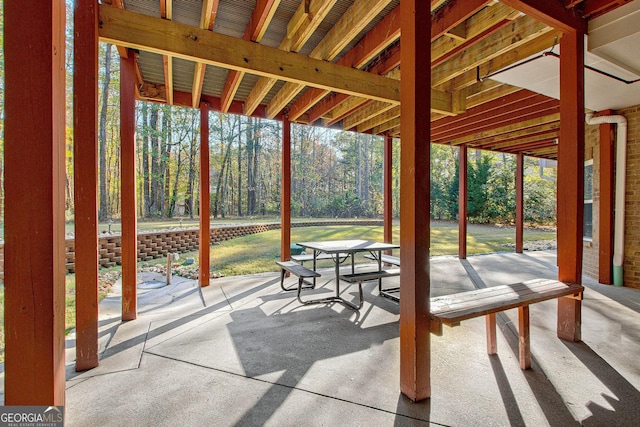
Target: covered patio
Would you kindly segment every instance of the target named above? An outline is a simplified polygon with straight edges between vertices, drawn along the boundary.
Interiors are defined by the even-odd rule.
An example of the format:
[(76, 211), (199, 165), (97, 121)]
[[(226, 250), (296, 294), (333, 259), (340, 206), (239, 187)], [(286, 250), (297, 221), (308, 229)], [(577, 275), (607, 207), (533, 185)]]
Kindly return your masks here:
[[(132, 425), (427, 425), (634, 425), (640, 414), (636, 403), (640, 398), (640, 375), (632, 362), (640, 349), (640, 295), (632, 289), (607, 287), (588, 279), (582, 315), (586, 325), (582, 343), (571, 343), (555, 338), (555, 303), (551, 301), (531, 306), (533, 369), (523, 372), (518, 365), (517, 318), (514, 310), (498, 316), (498, 354), (486, 355), (484, 319), (469, 320), (432, 339), (432, 398), (415, 404), (398, 392), (399, 305), (379, 296), (374, 281), (365, 286), (365, 306), (357, 313), (338, 304), (305, 307), (279, 287), (277, 273), (217, 279), (202, 291), (206, 305), (201, 302), (195, 281), (173, 289), (173, 302), (167, 305), (168, 294), (161, 289), (141, 296), (137, 322), (120, 323), (119, 313), (106, 309), (120, 306), (117, 295), (102, 303), (100, 320), (101, 366), (83, 373), (75, 373), (73, 339), (67, 341), (67, 425), (119, 425), (124, 418)], [(556, 278), (555, 251), (474, 255), (463, 261), (455, 257), (435, 257), (431, 263), (432, 294), (436, 296), (537, 277)], [(316, 295), (332, 295), (331, 269), (326, 269)], [(355, 285), (344, 289), (342, 297), (355, 300)]]
[[(237, 410), (235, 421), (278, 422), (308, 414), (312, 405), (289, 405), (290, 396), (337, 406), (341, 421), (355, 414), (413, 418), (447, 424), (466, 424), (480, 410), (511, 423), (545, 418), (550, 422), (588, 419), (583, 405), (574, 412), (563, 403), (573, 401), (571, 393), (595, 390), (575, 383), (590, 371), (596, 377), (606, 371), (617, 381), (597, 378), (615, 390), (614, 415), (626, 417), (617, 407), (637, 399), (636, 379), (609, 369), (603, 358), (592, 362), (593, 351), (582, 343), (582, 300), (564, 297), (543, 306), (550, 312), (537, 327), (558, 332), (544, 334), (551, 342), (533, 346), (535, 360), (533, 372), (512, 371), (508, 351), (486, 360), (481, 333), (468, 336), (463, 327), (447, 332), (442, 340), (430, 337), (429, 298), (441, 289), (466, 290), (477, 278), (466, 263), (466, 156), (469, 147), (504, 151), (518, 155), (516, 252), (522, 252), (522, 162), (525, 155), (558, 160), (558, 260), (532, 260), (536, 275), (582, 284), (584, 117), (584, 38), (589, 20), (620, 6), (620, 1), (457, 0), (347, 1), (337, 0), (232, 2), (210, 1), (77, 0), (75, 9), (74, 132), (77, 311), (76, 371), (88, 371), (70, 381), (65, 393), (64, 308), (64, 1), (54, 0), (45, 4), (5, 2), (6, 108), (5, 318), (6, 326), (5, 404), (67, 405), (71, 422), (97, 411), (84, 386), (103, 393), (139, 408), (143, 425), (154, 415), (172, 416), (162, 409), (176, 401), (175, 414), (206, 417), (213, 404), (221, 417)], [(290, 125), (291, 121), (383, 135), (389, 148), (393, 137), (401, 137), (401, 301), (399, 306), (367, 296), (360, 316), (326, 307), (298, 310), (289, 297), (279, 295), (273, 278), (248, 279), (244, 285), (229, 289), (209, 279), (209, 150), (200, 150), (200, 278), (207, 307), (164, 316), (142, 313), (136, 283), (135, 99), (200, 108), (202, 148), (209, 145), (208, 111), (213, 110), (282, 120), (282, 259), (290, 258)], [(97, 40), (117, 44), (121, 56), (120, 103), (123, 274), (121, 308), (121, 323), (100, 322), (97, 300)], [(430, 142), (460, 146), (460, 247), (456, 281), (436, 278), (437, 262), (429, 260)], [(557, 45), (561, 48), (559, 101), (486, 78), (490, 73)], [(484, 280), (517, 282), (527, 256), (520, 254), (499, 264)], [(103, 326), (116, 330), (100, 362), (99, 344)], [(385, 241), (391, 240), (391, 202), (385, 205)], [(385, 200), (390, 200), (390, 152), (387, 148)], [(330, 379), (308, 387), (305, 377), (328, 374)], [(274, 341), (258, 334), (263, 321), (268, 323)], [(234, 393), (211, 390), (216, 382), (235, 389)], [(198, 348), (213, 332), (223, 340)], [(125, 365), (110, 371), (110, 362), (123, 357)], [(278, 342), (295, 346), (282, 352), (271, 345)], [(351, 380), (345, 365), (362, 371)], [(601, 233), (611, 236), (611, 225), (603, 222)], [(284, 327), (299, 336), (299, 341), (289, 339)], [(508, 334), (499, 347), (511, 347)], [(332, 411), (320, 411), (318, 416), (334, 417)], [(476, 400), (487, 395), (487, 408)], [(25, 35), (33, 21), (42, 23)], [(220, 347), (223, 357), (211, 359)], [(252, 399), (238, 399), (256, 390)], [(141, 383), (151, 388), (133, 391)], [(302, 347), (308, 354), (297, 360)]]

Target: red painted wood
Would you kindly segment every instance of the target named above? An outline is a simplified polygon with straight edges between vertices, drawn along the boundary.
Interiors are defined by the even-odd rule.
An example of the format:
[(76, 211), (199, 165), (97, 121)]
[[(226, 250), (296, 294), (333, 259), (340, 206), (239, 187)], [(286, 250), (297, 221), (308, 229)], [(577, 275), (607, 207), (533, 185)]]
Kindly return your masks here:
[(516, 238), (515, 253), (523, 253), (523, 240), (524, 218), (524, 197), (523, 192), (524, 156), (523, 154), (516, 154), (516, 174), (515, 178), (516, 196)]
[(209, 143), (209, 105), (203, 102), (200, 106), (200, 135), (201, 139), (200, 146), (200, 187), (199, 210), (199, 261), (198, 280), (201, 287), (209, 286), (210, 282), (210, 184)]
[(458, 255), (460, 259), (466, 259), (467, 255), (467, 231), (468, 199), (468, 151), (466, 146), (460, 146), (459, 151), (459, 183), (458, 212), (459, 244)]
[(599, 127), (600, 150), (599, 179), (600, 179), (599, 186), (600, 190), (599, 217), (599, 248), (598, 277), (599, 283), (606, 284), (612, 284), (612, 273), (614, 222), (614, 166), (615, 160), (614, 124), (601, 124)]
[[(560, 46), (563, 53), (560, 59), (560, 111), (561, 119), (560, 138), (558, 148), (557, 215), (557, 243), (558, 280), (565, 282), (580, 284), (582, 271), (583, 197), (584, 148), (584, 35), (573, 32), (564, 34), (560, 42)], [(561, 297), (558, 302), (558, 337), (569, 340), (578, 341), (581, 335), (580, 321), (580, 300)]]
[(576, 31), (583, 34), (587, 33), (587, 21), (582, 19), (576, 8), (566, 9), (563, 1), (559, 0), (501, 0), (501, 2), (514, 8), (548, 25), (549, 26), (567, 33)]
[(121, 171), (121, 206), (122, 228), (122, 320), (134, 320), (137, 316), (137, 224), (135, 146), (135, 97), (134, 93), (136, 81), (134, 56), (132, 55), (128, 58), (120, 58), (120, 117), (121, 157), (120, 161)]
[(4, 405), (65, 405), (65, 271), (64, 267), (65, 241), (64, 217), (65, 158), (65, 1), (58, 0), (46, 2), (24, 2), (10, 1), (4, 3), (5, 107), (4, 125), (5, 197), (5, 290), (4, 313), (5, 330)]
[(383, 165), (384, 207), (384, 243), (393, 243), (393, 212), (392, 208), (393, 204), (392, 183), (393, 139), (391, 135), (385, 133), (384, 140), (384, 161)]
[(400, 213), (401, 217), (400, 241), (402, 262), (401, 276), (402, 294), (400, 301), (400, 391), (413, 401), (425, 400), (431, 395), (430, 376), (431, 358), (430, 337), (430, 282), (429, 271), (430, 221), (428, 213), (430, 200), (430, 130), (431, 54), (430, 50), (431, 30), (431, 18), (430, 3), (419, 0), (403, 0), (401, 7), (402, 47), (401, 111), (402, 117)]
[(486, 4), (490, 3), (490, 0), (450, 0), (433, 15), (431, 29), (431, 41), (433, 41), (462, 22), (483, 8)]
[(98, 221), (97, 215), (98, 181), (97, 137), (98, 97), (98, 24), (97, 3), (93, 0), (79, 0), (75, 2), (74, 22), (74, 142), (74, 203), (75, 247), (76, 307), (76, 371), (83, 371), (98, 366)]
[(291, 229), (291, 133), (290, 122), (286, 114), (282, 124), (282, 166), (281, 213), (281, 260), (285, 261), (290, 259)]

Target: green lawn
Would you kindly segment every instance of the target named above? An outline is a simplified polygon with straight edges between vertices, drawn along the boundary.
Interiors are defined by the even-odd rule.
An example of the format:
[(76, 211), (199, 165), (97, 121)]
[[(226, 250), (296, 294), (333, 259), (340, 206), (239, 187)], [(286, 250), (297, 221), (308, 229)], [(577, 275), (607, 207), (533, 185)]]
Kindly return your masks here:
[[(213, 268), (226, 276), (273, 271), (278, 271), (274, 261), (280, 258), (280, 230), (274, 230), (234, 239), (213, 247), (211, 251), (211, 264)], [(362, 239), (383, 241), (383, 229), (379, 226), (324, 226), (320, 227), (291, 228), (291, 242), (350, 239)], [(478, 225), (468, 225), (468, 255), (513, 250), (502, 245), (515, 242), (515, 228)], [(457, 255), (458, 247), (458, 229), (456, 223), (436, 221), (432, 223), (431, 238), (431, 256)], [(555, 232), (535, 229), (526, 229), (524, 235), (525, 241), (544, 240), (551, 241), (555, 240)], [(394, 242), (399, 242), (399, 226), (394, 226)], [(320, 266), (332, 266), (332, 260), (321, 261)], [(183, 255), (197, 258), (197, 252)]]
[[(277, 271), (275, 261), (280, 258), (280, 229), (247, 236), (223, 242), (211, 248), (211, 267), (225, 276), (238, 275)], [(291, 228), (291, 242), (350, 239), (383, 240), (383, 228), (379, 226), (320, 226), (316, 227)], [(515, 230), (511, 227), (499, 227), (479, 225), (468, 225), (468, 255), (513, 250), (502, 245), (515, 242)], [(456, 255), (458, 248), (458, 230), (457, 223), (433, 221), (431, 232), (431, 256)], [(65, 318), (67, 332), (75, 326), (75, 275), (66, 275), (67, 300)], [(552, 241), (556, 239), (555, 232), (536, 229), (526, 229), (524, 233), (525, 242), (539, 240)], [(0, 284), (0, 363), (4, 362), (4, 286)], [(140, 229), (160, 229), (159, 225), (170, 225), (175, 228), (175, 222), (150, 222), (139, 223)], [(329, 267), (333, 265), (331, 260), (319, 261), (319, 267)], [(181, 258), (194, 257), (197, 263), (197, 251), (185, 254), (181, 254)], [(394, 242), (399, 242), (399, 225), (394, 227)], [(153, 260), (148, 264), (165, 263), (166, 258)], [(198, 221), (193, 220), (188, 226), (196, 226)], [(360, 254), (356, 261), (364, 260)], [(100, 300), (105, 296), (101, 291)], [(120, 266), (110, 270), (120, 270)], [(183, 227), (188, 225), (183, 220)], [(150, 225), (147, 228), (141, 225)]]

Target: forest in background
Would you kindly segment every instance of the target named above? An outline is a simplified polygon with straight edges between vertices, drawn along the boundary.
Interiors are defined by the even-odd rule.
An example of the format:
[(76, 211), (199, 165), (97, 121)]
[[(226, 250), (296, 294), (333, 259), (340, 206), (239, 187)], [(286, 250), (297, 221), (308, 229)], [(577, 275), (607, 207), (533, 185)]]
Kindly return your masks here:
[[(292, 124), (292, 217), (381, 217), (383, 206), (383, 138), (374, 136)], [(281, 122), (210, 112), (210, 150), (211, 213), (214, 218), (272, 216), (280, 215), (280, 198)], [(137, 101), (136, 108), (138, 191), (138, 215), (142, 218), (198, 217), (199, 161), (199, 110)], [(98, 140), (99, 176), (99, 219), (103, 221), (120, 216), (119, 161), (119, 61), (116, 49), (107, 44), (100, 43)], [(515, 219), (515, 155), (469, 150), (469, 221), (479, 223), (513, 223)], [(435, 219), (457, 219), (458, 173), (458, 148), (432, 144), (431, 191), (431, 216)], [(551, 177), (542, 177), (538, 159), (525, 158), (525, 222), (533, 224), (555, 224), (555, 169), (544, 172)], [(66, 199), (67, 219), (73, 220), (73, 55), (72, 6), (68, 1), (67, 32), (67, 162)], [(393, 216), (399, 217), (399, 176), (400, 142), (393, 140)], [(0, 105), (4, 99), (4, 79), (0, 77)], [(0, 123), (0, 150), (3, 150), (3, 113)], [(4, 73), (4, 56), (0, 50), (0, 73)], [(0, 176), (3, 172), (4, 158), (0, 155)], [(4, 200), (4, 191), (0, 185), (0, 201)]]

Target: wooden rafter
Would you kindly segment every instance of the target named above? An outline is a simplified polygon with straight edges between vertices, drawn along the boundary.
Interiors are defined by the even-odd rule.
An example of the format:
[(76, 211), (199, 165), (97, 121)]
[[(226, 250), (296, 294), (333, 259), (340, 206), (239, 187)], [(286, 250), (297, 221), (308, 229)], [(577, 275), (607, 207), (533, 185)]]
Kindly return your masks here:
[[(396, 7), (359, 41), (357, 45), (347, 52), (338, 62), (338, 64), (360, 69), (362, 68), (377, 55), (400, 37), (399, 7)], [(296, 120), (329, 93), (327, 91), (323, 91), (313, 88), (308, 88), (306, 92), (289, 108), (289, 116), (292, 120)], [(320, 114), (311, 119), (312, 123), (324, 114)]]
[(575, 8), (566, 9), (563, 0), (500, 0), (502, 2), (551, 27), (566, 32), (573, 31), (577, 31), (582, 34), (587, 34), (587, 21), (583, 19)]
[[(298, 52), (313, 34), (322, 21), (326, 16), (337, 0), (311, 0), (308, 4), (303, 1), (298, 8), (288, 26), (286, 35), (279, 47), (282, 51)], [(264, 76), (260, 78), (251, 91), (245, 102), (245, 111), (249, 114), (253, 112), (276, 83), (277, 79)]]
[[(163, 62), (165, 86), (166, 101), (168, 105), (173, 105), (173, 61), (171, 55), (163, 55)], [(173, 20), (173, 0), (160, 0), (161, 15), (162, 19)]]
[[(352, 5), (320, 42), (310, 53), (309, 57), (328, 61), (332, 61), (369, 23), (375, 16), (387, 6), (390, 0), (356, 0)], [(267, 107), (267, 116), (271, 118), (278, 114), (300, 91), (304, 89), (304, 85), (298, 85), (290, 83), (286, 83), (273, 98)]]
[[(192, 108), (198, 108), (200, 103), (206, 68), (206, 64), (202, 62), (196, 62), (194, 71), (194, 75), (192, 87)], [(219, 0), (203, 0), (202, 5), (202, 10), (200, 22), (200, 29), (213, 30), (219, 2)]]
[[(242, 39), (256, 42), (260, 42), (280, 3), (280, 0), (259, 0), (256, 5), (245, 31)], [(221, 111), (227, 112), (245, 74), (243, 71), (234, 70), (230, 70), (223, 89)]]
[(284, 80), (358, 96), (395, 103), (399, 103), (399, 82), (393, 79), (276, 49), (209, 31), (178, 23), (101, 5), (100, 10), (101, 27), (99, 33), (102, 41), (161, 54), (168, 54), (188, 60), (231, 69), (242, 70), (267, 77)]

